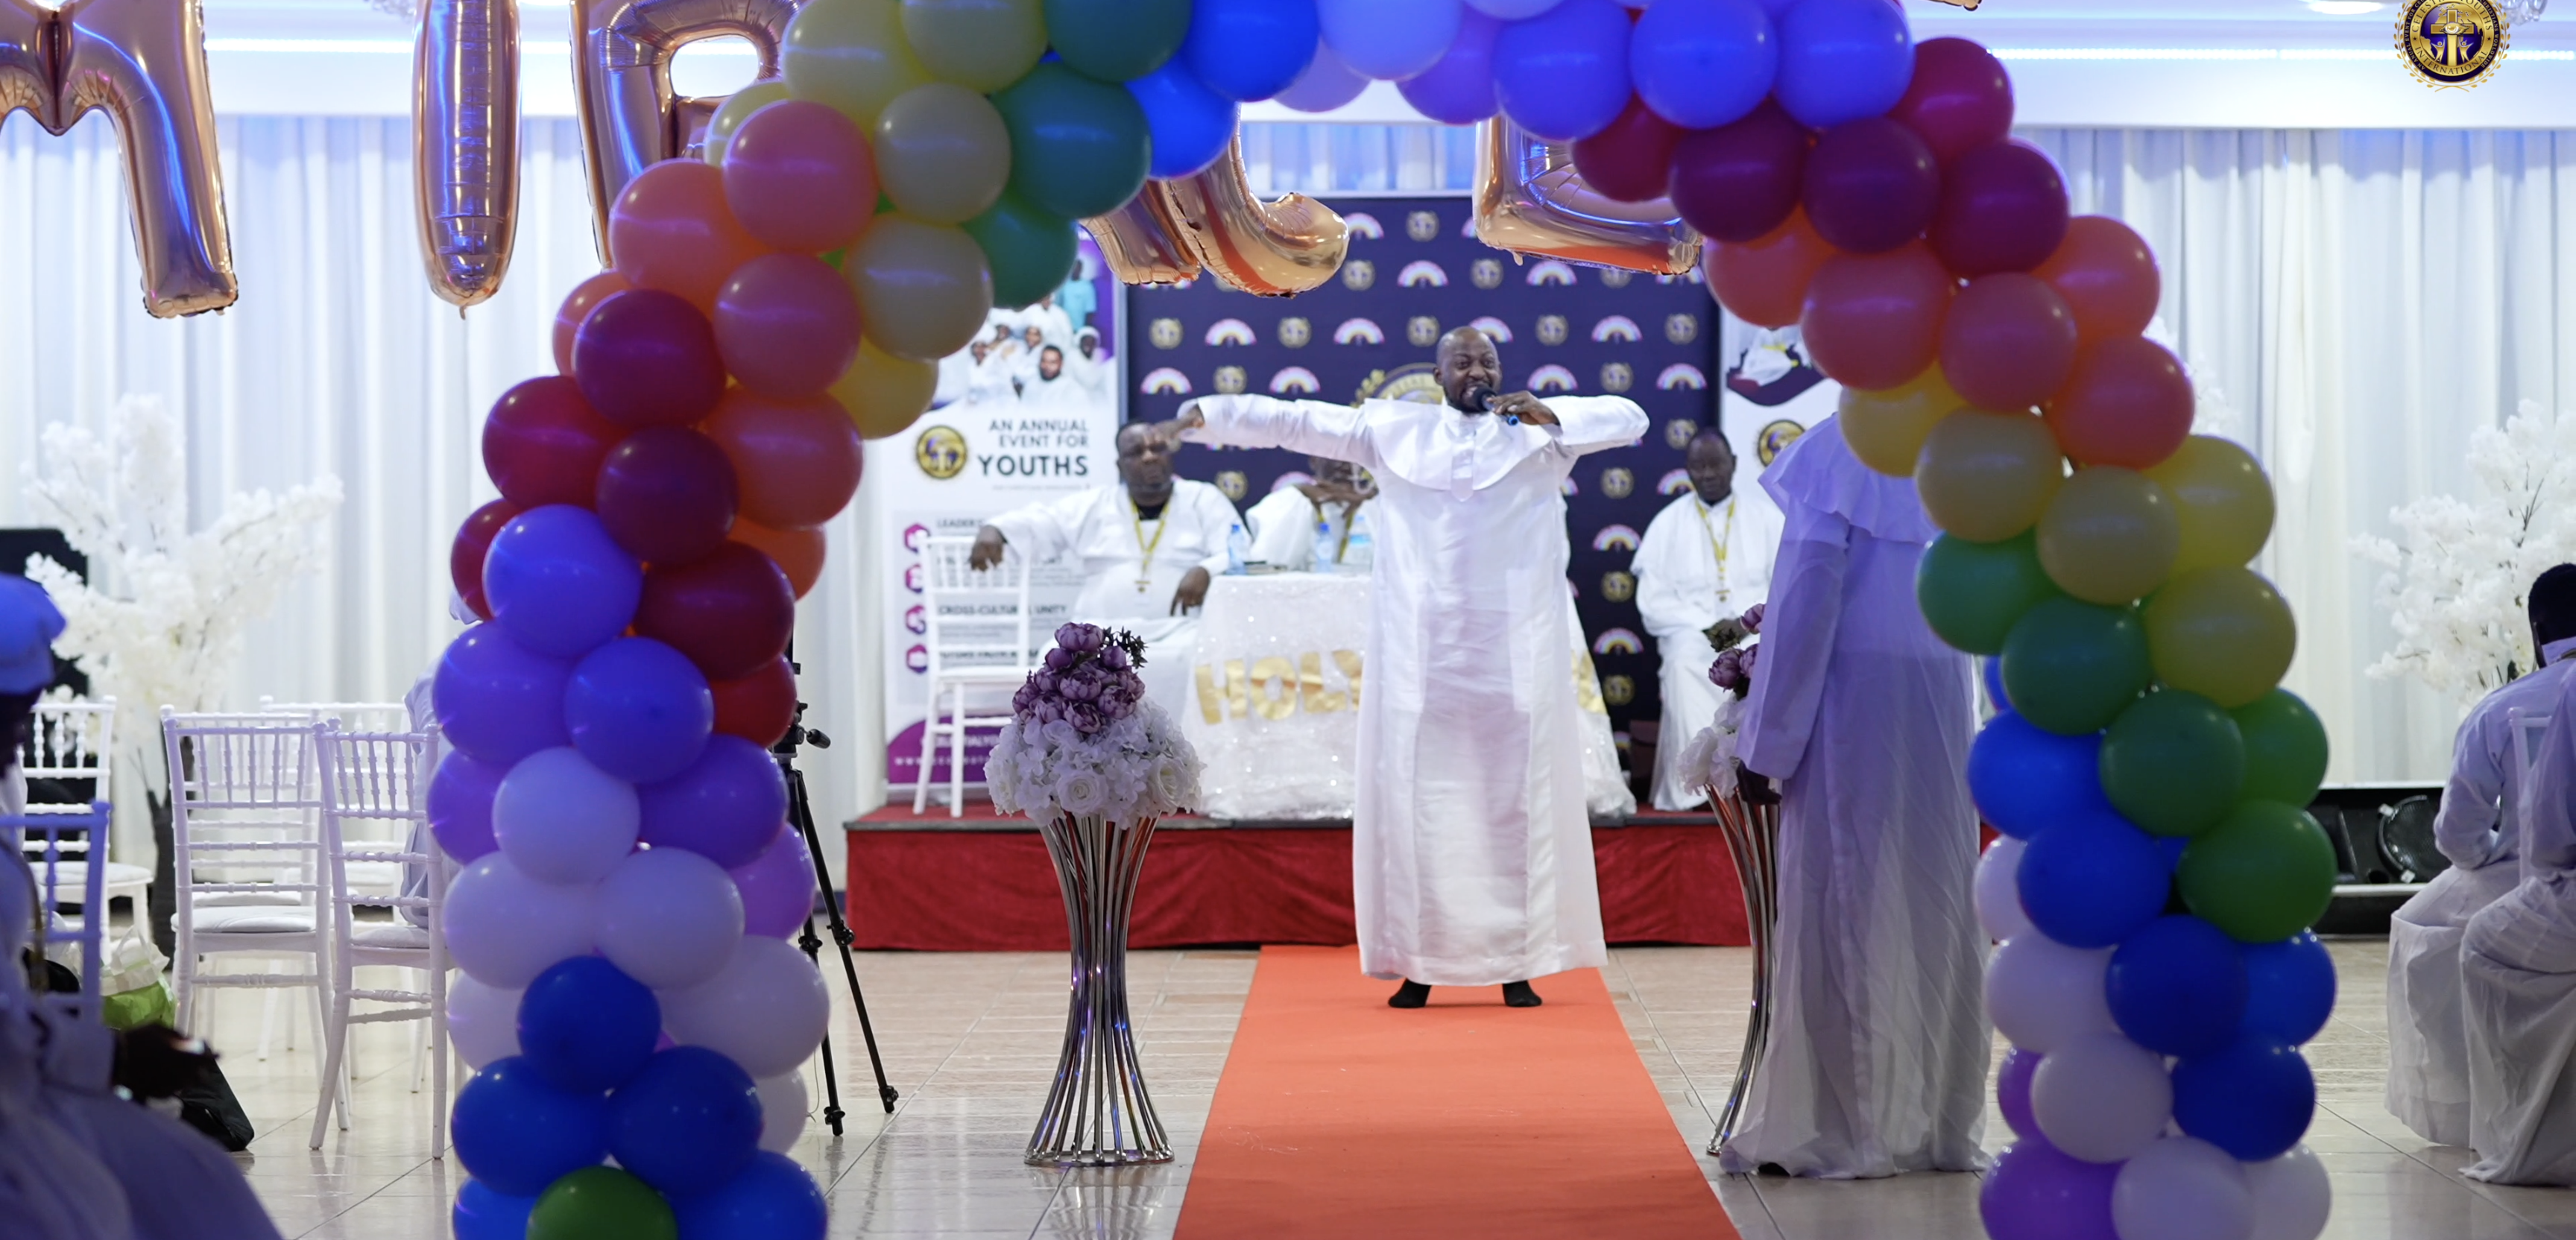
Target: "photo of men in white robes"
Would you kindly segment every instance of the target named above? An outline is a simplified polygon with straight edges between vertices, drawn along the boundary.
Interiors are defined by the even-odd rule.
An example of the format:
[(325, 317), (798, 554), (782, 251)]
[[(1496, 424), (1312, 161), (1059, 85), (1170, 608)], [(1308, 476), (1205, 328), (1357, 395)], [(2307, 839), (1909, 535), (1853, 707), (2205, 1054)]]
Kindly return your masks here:
[(1662, 709), (1651, 802), (1659, 810), (1684, 811), (1706, 803), (1705, 793), (1684, 790), (1696, 773), (1683, 770), (1681, 759), (1690, 739), (1714, 724), (1723, 692), (1708, 680), (1708, 669), (1718, 656), (1705, 632), (1722, 620), (1738, 618), (1768, 598), (1783, 518), (1767, 496), (1736, 488), (1737, 458), (1720, 430), (1702, 430), (1686, 448), (1685, 469), (1692, 487), (1656, 515), (1639, 542), (1630, 567), (1637, 580), (1635, 602), (1646, 627), (1658, 644)]

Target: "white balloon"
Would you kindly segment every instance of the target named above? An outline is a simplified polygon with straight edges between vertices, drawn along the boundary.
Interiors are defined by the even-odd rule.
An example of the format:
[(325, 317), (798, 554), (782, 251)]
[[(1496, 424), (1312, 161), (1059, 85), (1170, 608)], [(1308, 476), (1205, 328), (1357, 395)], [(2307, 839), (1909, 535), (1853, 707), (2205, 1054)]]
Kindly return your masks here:
[(756, 1078), (775, 1077), (795, 1070), (815, 1051), (827, 1031), (831, 1001), (820, 971), (793, 945), (783, 940), (744, 936), (722, 969), (702, 984), (660, 994), (665, 1029), (678, 1043), (708, 1047), (728, 1056)]
[[(1562, 0), (1466, 0), (1467, 5), (1494, 18), (1507, 21), (1525, 19), (1545, 12), (1557, 6)], [(1632, 3), (1629, 7), (1644, 7), (1644, 3)]]
[(447, 989), (447, 1021), (450, 1040), (465, 1063), (479, 1071), (491, 1063), (521, 1053), (516, 1026), (516, 1018), (524, 990), (491, 987), (467, 974), (453, 979)]
[(2161, 1057), (2114, 1033), (2086, 1036), (2048, 1051), (2041, 1060), (2032, 1080), (2031, 1113), (2046, 1138), (2069, 1156), (2094, 1163), (2120, 1162), (2138, 1154), (2162, 1135), (2172, 1114), (2173, 1088)]
[(760, 1079), (756, 1084), (762, 1108), (763, 1127), (759, 1142), (760, 1149), (786, 1154), (801, 1137), (809, 1120), (808, 1093), (800, 1072), (791, 1072), (784, 1075)]
[(1275, 101), (1292, 110), (1309, 113), (1330, 112), (1351, 102), (1367, 89), (1368, 80), (1349, 67), (1329, 45), (1320, 44), (1307, 70), (1285, 90), (1275, 97)]
[(640, 802), (634, 786), (595, 767), (571, 747), (557, 747), (536, 752), (516, 764), (500, 782), (492, 807), (493, 835), (500, 848), (523, 872), (542, 881), (561, 884), (597, 882), (634, 849), (640, 830)]
[(744, 914), (739, 892), (728, 874), (705, 856), (683, 849), (661, 847), (626, 856), (597, 887), (596, 937), (600, 953), (630, 976), (658, 990), (690, 987), (716, 975), (726, 964), (743, 936)]
[(2253, 1223), (2248, 1240), (2314, 1240), (2325, 1228), (2331, 1211), (2332, 1193), (2326, 1169), (2311, 1148), (2301, 1145), (2276, 1159), (2245, 1165), (2253, 1204)]
[(2081, 950), (2063, 945), (2034, 930), (2008, 939), (1992, 953), (1985, 980), (1986, 1001), (1993, 1024), (2016, 1046), (2046, 1055), (2089, 1034), (2113, 1031), (2115, 1027), (2107, 1005), (2104, 980), (2111, 950)]
[(545, 884), (521, 872), (505, 854), (494, 851), (464, 866), (450, 885), (442, 917), (449, 956), (467, 974), (495, 988), (522, 989), (554, 962), (593, 952), (593, 887)]
[(1975, 907), (1980, 923), (1990, 938), (1998, 942), (2009, 940), (2030, 931), (2032, 926), (2021, 902), (2017, 884), (2017, 868), (2026, 846), (2021, 839), (2005, 836), (1999, 838), (1985, 850), (1976, 867), (1974, 882)]
[(2249, 1240), (2254, 1223), (2254, 1208), (2249, 1179), (2243, 1164), (2212, 1144), (2184, 1135), (2157, 1140), (2126, 1161), (2115, 1181), (2111, 1206), (2119, 1240)]

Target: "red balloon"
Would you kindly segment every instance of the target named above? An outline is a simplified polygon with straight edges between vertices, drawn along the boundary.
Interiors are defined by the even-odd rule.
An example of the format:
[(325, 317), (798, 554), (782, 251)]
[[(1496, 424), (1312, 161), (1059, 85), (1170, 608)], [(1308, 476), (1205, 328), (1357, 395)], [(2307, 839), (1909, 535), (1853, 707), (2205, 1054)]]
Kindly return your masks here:
[(726, 374), (708, 317), (679, 295), (655, 289), (630, 289), (605, 298), (579, 327), (574, 344), (574, 375), (583, 393), (601, 414), (626, 426), (687, 425), (707, 417), (724, 391)]
[(577, 286), (560, 307), (554, 323), (552, 337), (553, 355), (560, 374), (571, 375), (573, 346), (579, 326), (598, 303), (610, 295), (632, 287), (625, 277), (612, 269), (590, 277)]
[(2049, 259), (2064, 240), (2070, 223), (2067, 192), (2057, 168), (2043, 153), (2027, 145), (2008, 141), (1987, 144), (1964, 153), (1944, 166), (1940, 205), (1929, 232), (1936, 253), (1955, 275), (1969, 279), (1999, 272), (2033, 270)]
[(480, 507), (462, 524), (452, 544), (450, 568), (452, 584), (472, 613), (485, 620), (491, 619), (491, 612), (483, 589), (482, 574), (485, 557), (492, 542), (504, 525), (523, 510), (506, 500), (495, 500)]
[(504, 498), (522, 509), (558, 503), (588, 506), (593, 495), (595, 477), (602, 460), (625, 431), (594, 410), (572, 379), (557, 375), (527, 380), (512, 387), (497, 401), (484, 426), (481, 448), (486, 469)]
[(2078, 341), (2073, 316), (2064, 299), (2038, 277), (2021, 273), (2001, 273), (1970, 282), (1955, 298), (1941, 332), (1938, 357), (1951, 388), (1974, 407), (1999, 412), (2021, 412), (2047, 401), (2065, 385), (2073, 369)]
[(1703, 246), (1702, 272), (1707, 287), (1726, 309), (1750, 324), (1768, 328), (1782, 328), (1799, 321), (1808, 287), (1819, 267), (1836, 252), (1816, 233), (1803, 214), (1793, 208), (1787, 220), (1768, 234), (1747, 243), (1708, 241)]
[(764, 747), (774, 745), (793, 726), (796, 704), (796, 677), (788, 660), (780, 656), (740, 679), (711, 682), (715, 705), (715, 732), (744, 738)]
[(1667, 189), (1678, 215), (1711, 241), (1750, 243), (1778, 229), (1797, 207), (1812, 137), (1774, 101), (1768, 98), (1744, 119), (1717, 128), (1683, 132), (1674, 145)]
[(1910, 130), (1882, 116), (1847, 122), (1824, 132), (1806, 162), (1800, 202), (1820, 236), (1838, 248), (1852, 253), (1873, 254), (1892, 250), (1916, 238), (1932, 222), (1942, 200), (1942, 173), (1930, 148)]
[(1964, 38), (1944, 37), (1923, 41), (1915, 46), (1915, 67), (1907, 92), (1887, 116), (1919, 134), (1944, 163), (1970, 149), (2008, 136), (2014, 109), (2011, 83), (2003, 64), (1984, 47)]
[(2185, 370), (2169, 350), (2133, 335), (2088, 345), (2080, 354), (2070, 379), (2043, 413), (2067, 455), (2082, 465), (2110, 465), (2143, 470), (2160, 463), (2177, 451), (2189, 435), (2195, 409), (2193, 389)]
[(862, 475), (863, 455), (859, 433), (839, 404), (828, 395), (795, 401), (772, 400), (738, 388), (730, 391), (704, 429), (732, 461), (740, 488), (740, 516), (776, 529), (819, 526), (840, 511), (855, 493)]
[(1575, 169), (1594, 190), (1612, 199), (1625, 202), (1645, 202), (1667, 196), (1674, 149), (1683, 132), (1645, 106), (1641, 100), (1633, 96), (1624, 111), (1608, 128), (1573, 143), (1572, 153)]
[(717, 296), (713, 325), (721, 356), (729, 370), (742, 385), (772, 396), (793, 397), (818, 394), (833, 386), (859, 355), (862, 318), (854, 289), (840, 271), (810, 255), (779, 253), (755, 258), (736, 269)]
[(1890, 252), (1873, 255), (1838, 254), (1821, 264), (1807, 290), (1800, 322), (1807, 355), (1825, 374), (1846, 386), (1868, 390), (1894, 388), (1914, 378), (1934, 361), (1942, 338), (1944, 320), (1951, 315), (1956, 283), (1925, 244), (1915, 242)]
[(733, 526), (738, 502), (737, 482), (729, 459), (711, 439), (687, 427), (655, 426), (635, 431), (615, 446), (604, 461), (597, 478), (595, 507), (602, 523), (622, 548), (650, 565), (681, 564), (701, 558), (725, 542)]
[(739, 543), (725, 542), (713, 553), (688, 564), (655, 567), (647, 571), (634, 631), (668, 644), (689, 657), (710, 682), (743, 678), (781, 657), (793, 633), (796, 600), (787, 577), (765, 554)]
[(795, 593), (800, 600), (807, 595), (818, 580), (826, 559), (826, 536), (821, 528), (778, 529), (737, 519), (730, 536), (734, 540), (759, 549), (770, 556), (788, 576)]
[(878, 191), (868, 140), (855, 123), (833, 107), (811, 101), (784, 100), (762, 107), (744, 120), (724, 149), (723, 193), (735, 217), (755, 237), (782, 250), (815, 253), (839, 249), (855, 242), (873, 217)]
[(2107, 217), (2089, 216), (2074, 218), (2057, 250), (2035, 273), (2059, 292), (2072, 308), (2081, 338), (2089, 342), (2139, 335), (2151, 323), (2161, 294), (2160, 277), (2154, 256), (2142, 238), (2122, 222)]

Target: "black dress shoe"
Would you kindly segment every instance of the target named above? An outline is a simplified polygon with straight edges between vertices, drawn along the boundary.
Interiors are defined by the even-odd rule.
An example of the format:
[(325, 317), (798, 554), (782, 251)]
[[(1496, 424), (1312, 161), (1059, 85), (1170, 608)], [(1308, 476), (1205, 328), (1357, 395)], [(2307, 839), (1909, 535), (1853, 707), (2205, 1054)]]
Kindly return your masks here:
[(1502, 989), (1506, 1006), (1524, 1008), (1542, 1006), (1543, 1000), (1535, 992), (1527, 980), (1504, 983)]
[(1387, 1000), (1389, 1007), (1401, 1009), (1417, 1009), (1425, 1006), (1430, 992), (1428, 985), (1405, 979), (1397, 992)]

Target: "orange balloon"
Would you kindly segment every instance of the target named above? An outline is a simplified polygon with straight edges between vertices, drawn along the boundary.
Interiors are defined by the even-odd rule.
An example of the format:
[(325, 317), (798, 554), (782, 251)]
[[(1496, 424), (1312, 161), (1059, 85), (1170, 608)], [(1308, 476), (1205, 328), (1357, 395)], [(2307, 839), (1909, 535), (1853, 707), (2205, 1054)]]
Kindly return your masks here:
[(730, 531), (730, 539), (751, 546), (767, 554), (789, 578), (796, 598), (803, 598), (816, 584), (826, 559), (826, 535), (820, 528), (776, 529), (738, 518)]
[(839, 403), (828, 396), (787, 399), (765, 397), (736, 386), (730, 389), (701, 429), (723, 449), (735, 468), (739, 492), (739, 518), (778, 529), (802, 529), (821, 525), (847, 505), (861, 478), (862, 452), (858, 433)]
[(719, 290), (736, 267), (763, 252), (763, 247), (735, 220), (725, 197), (723, 172), (699, 159), (670, 159), (651, 166), (629, 182), (612, 208), (609, 228), (610, 250), (616, 270), (634, 285), (673, 292), (711, 314)]
[[(1837, 254), (1819, 266), (1808, 288), (1799, 320), (1808, 358), (1829, 377), (1851, 388), (1886, 389), (1904, 384), (1933, 364), (1958, 284), (1920, 239), (1895, 250), (1873, 255)], [(1970, 394), (1953, 371), (1951, 381), (1964, 397)]]
[(2161, 346), (2136, 336), (2103, 340), (2084, 349), (2067, 384), (2045, 408), (2044, 416), (2068, 456), (2083, 465), (2106, 465), (2145, 470), (2167, 460), (2188, 438), (2196, 406), (2191, 383), (2178, 360)]
[(1801, 209), (1767, 235), (1748, 243), (1705, 242), (1701, 269), (1707, 286), (1724, 307), (1743, 321), (1766, 328), (1781, 328), (1798, 321), (1808, 286), (1820, 265), (1837, 252), (1813, 230)]
[(2001, 412), (2022, 412), (2049, 400), (2068, 382), (2077, 356), (2077, 333), (2066, 303), (2048, 284), (2029, 274), (2008, 272), (1984, 276), (1970, 282), (1955, 300), (1942, 327), (1938, 353), (1944, 375), (1960, 396), (1976, 407)]
[(2056, 289), (2072, 310), (2080, 336), (2087, 343), (2143, 333), (2153, 318), (2160, 298), (2161, 278), (2152, 251), (2133, 229), (2113, 218), (2085, 215), (2071, 220), (2066, 236), (2052, 256), (2033, 273)]
[(609, 270), (590, 277), (577, 286), (560, 307), (554, 322), (552, 338), (553, 355), (560, 373), (569, 376), (572, 372), (572, 348), (579, 327), (598, 303), (614, 293), (631, 288), (629, 282), (615, 270)]

